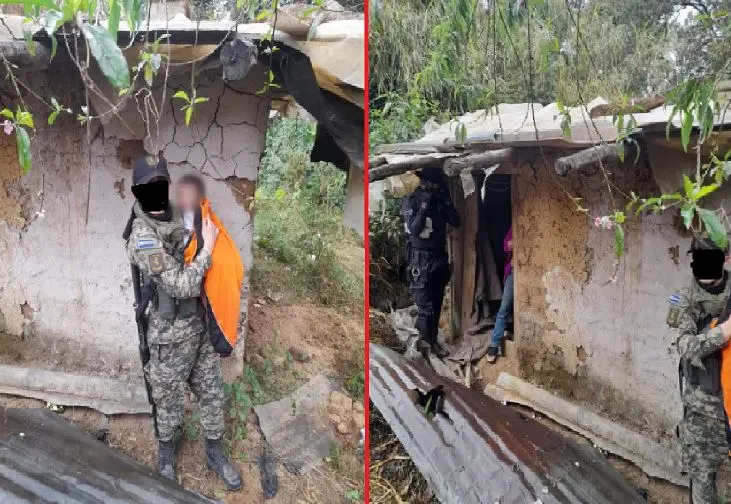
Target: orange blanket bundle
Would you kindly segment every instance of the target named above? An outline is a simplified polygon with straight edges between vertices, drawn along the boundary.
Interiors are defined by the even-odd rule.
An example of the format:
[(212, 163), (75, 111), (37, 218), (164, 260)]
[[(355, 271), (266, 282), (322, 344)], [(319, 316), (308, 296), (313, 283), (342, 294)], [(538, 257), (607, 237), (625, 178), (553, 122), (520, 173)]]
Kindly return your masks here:
[[(204, 280), (204, 303), (206, 307), (207, 325), (209, 336), (214, 347), (221, 356), (229, 356), (236, 344), (240, 311), (241, 288), (243, 284), (244, 268), (237, 246), (218, 217), (212, 209), (208, 200), (204, 199), (201, 205), (201, 212), (202, 222), (207, 218), (220, 230), (212, 252), (212, 264), (208, 271)], [(196, 234), (201, 231), (197, 228), (183, 254), (187, 265), (194, 259), (198, 249)]]
[[(728, 345), (722, 349), (721, 356), (721, 375), (720, 379), (721, 383), (721, 387), (723, 394), (724, 408), (727, 418), (731, 423), (731, 345)], [(710, 327), (712, 329), (718, 325), (718, 317), (711, 322)]]
[(721, 387), (723, 392), (724, 408), (726, 412), (727, 418), (731, 419), (731, 345), (727, 345), (722, 351), (721, 358)]

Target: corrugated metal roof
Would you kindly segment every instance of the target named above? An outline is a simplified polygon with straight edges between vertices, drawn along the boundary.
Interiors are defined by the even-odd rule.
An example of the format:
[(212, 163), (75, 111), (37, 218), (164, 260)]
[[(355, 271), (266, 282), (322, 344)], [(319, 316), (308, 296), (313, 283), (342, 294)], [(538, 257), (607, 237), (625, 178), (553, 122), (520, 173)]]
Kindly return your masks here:
[(215, 502), (188, 491), (171, 481), (159, 476), (150, 468), (107, 446), (56, 414), (44, 409), (0, 409), (0, 503), (32, 502), (36, 503), (95, 504), (149, 503), (172, 504), (202, 504)]
[[(483, 109), (468, 113), (440, 125), (433, 131), (411, 143), (379, 146), (375, 153), (410, 154), (438, 152), (463, 151), (462, 144), (487, 148), (495, 148), (509, 146), (528, 146), (540, 144), (569, 148), (582, 148), (616, 140), (619, 135), (611, 114), (590, 118), (590, 112), (596, 107), (610, 102), (598, 96), (588, 104), (567, 109), (570, 120), (570, 137), (566, 136), (561, 125), (564, 118), (557, 103), (543, 105), (538, 103), (502, 104), (487, 110)], [(636, 124), (636, 131), (664, 131), (672, 113), (672, 106), (662, 106), (648, 112), (632, 114)], [(456, 130), (461, 123), (466, 129), (467, 135), (464, 142), (456, 142)], [(731, 114), (723, 110), (716, 124), (731, 124)], [(672, 123), (676, 127), (680, 127), (679, 117), (674, 117)], [(392, 165), (396, 160), (391, 159), (387, 162)]]
[[(370, 343), (370, 397), (392, 429), (441, 502), (520, 504), (581, 504), (638, 504), (644, 502), (639, 493), (614, 470), (602, 454), (588, 445), (581, 445), (508, 407), (480, 393), (438, 376), (423, 361), (411, 361), (391, 350)], [(453, 422), (452, 426), (440, 416), (430, 420), (409, 399), (407, 390), (417, 387), (423, 391), (433, 388), (442, 383), (447, 393), (445, 409)]]
[[(325, 79), (330, 81), (331, 86), (342, 88), (342, 93), (331, 90), (363, 108), (363, 91), (365, 87), (365, 72), (364, 53), (365, 25), (362, 19), (339, 19), (318, 24), (309, 38), (301, 36), (297, 33), (289, 33), (277, 27), (273, 35), (273, 39), (285, 45), (296, 49), (309, 57), (319, 80)], [(152, 34), (170, 33), (180, 35), (199, 33), (199, 45), (218, 45), (226, 37), (231, 39), (235, 37), (258, 40), (271, 33), (272, 27), (269, 23), (248, 23), (238, 24), (231, 20), (209, 21), (194, 21), (181, 14), (169, 19), (150, 19), (149, 26), (145, 23), (145, 31)], [(3, 22), (0, 26), (0, 40), (24, 41), (23, 26), (34, 34), (45, 34), (41, 25), (34, 23), (24, 23), (24, 16), (4, 15)], [(119, 39), (128, 39), (131, 32), (126, 22), (120, 22)], [(172, 35), (171, 40), (174, 45), (179, 38)], [(185, 38), (184, 45), (192, 45), (191, 41)]]

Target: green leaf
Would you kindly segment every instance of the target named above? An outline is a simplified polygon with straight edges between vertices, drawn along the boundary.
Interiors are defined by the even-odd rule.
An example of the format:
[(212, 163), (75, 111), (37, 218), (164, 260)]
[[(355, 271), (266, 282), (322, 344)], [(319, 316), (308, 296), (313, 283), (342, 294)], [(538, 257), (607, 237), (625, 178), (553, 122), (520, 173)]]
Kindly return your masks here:
[(15, 120), (17, 125), (24, 126), (34, 129), (34, 122), (32, 114), (19, 108), (17, 109), (15, 116)]
[(689, 143), (690, 139), (690, 135), (692, 131), (693, 123), (693, 117), (690, 112), (686, 112), (684, 115), (681, 130), (681, 140), (683, 147), (686, 153)]
[(318, 6), (314, 5), (307, 8), (302, 12), (302, 18), (305, 19), (309, 17), (320, 9), (319, 8)]
[(146, 19), (147, 9), (147, 2), (143, 0), (123, 0), (124, 8), (124, 13), (127, 19), (130, 29), (136, 32), (139, 30), (141, 20)]
[(60, 113), (59, 110), (54, 110), (49, 114), (47, 123), (49, 124), (47, 125), (53, 125), (59, 114)]
[(621, 141), (617, 141), (616, 146), (617, 153), (620, 161), (624, 163), (625, 155), (625, 147), (624, 142), (620, 140)]
[(31, 167), (32, 156), (30, 150), (30, 138), (26, 130), (22, 127), (15, 127), (19, 163), (24, 173), (28, 173)]
[(624, 231), (621, 225), (615, 223), (614, 230), (614, 249), (615, 255), (618, 259), (624, 255), (625, 247), (625, 238)]
[(699, 200), (718, 189), (720, 185), (716, 183), (703, 186), (699, 189), (695, 190), (693, 194), (693, 200)]
[(60, 10), (58, 5), (57, 5), (51, 0), (0, 0), (0, 5), (21, 5), (27, 8), (40, 7), (49, 10)]
[(148, 86), (152, 86), (153, 85), (154, 75), (154, 71), (152, 67), (148, 64), (144, 65), (144, 79)]
[(207, 97), (196, 97), (193, 101), (194, 104), (209, 102), (209, 98)]
[(26, 47), (31, 55), (34, 56), (36, 55), (36, 49), (35, 44), (33, 40), (33, 34), (31, 30), (27, 25), (27, 23), (23, 23), (23, 34), (26, 45)]
[(82, 26), (82, 30), (88, 42), (92, 54), (96, 60), (102, 72), (107, 78), (111, 84), (117, 88), (130, 87), (130, 74), (127, 62), (121, 50), (108, 32), (104, 27), (96, 25), (91, 25), (84, 23)]
[(255, 18), (255, 22), (259, 22), (265, 19), (271, 15), (271, 11), (267, 9), (263, 9)]
[(686, 175), (684, 175), (683, 178), (683, 183), (685, 194), (687, 197), (692, 198), (693, 193), (695, 190), (695, 185), (693, 181)]
[(193, 108), (192, 106), (188, 106), (185, 110), (185, 122), (186, 126), (189, 126), (193, 113)]
[(706, 231), (713, 242), (721, 248), (725, 248), (728, 243), (728, 238), (723, 224), (716, 213), (710, 210), (699, 208), (697, 210)]
[(0, 115), (1, 115), (11, 120), (13, 120), (16, 118), (15, 117), (14, 113), (10, 110), (6, 108), (4, 108), (4, 109), (0, 111)]
[(184, 90), (179, 90), (174, 94), (172, 98), (176, 98), (181, 99), (189, 103), (190, 99), (186, 91)]
[(111, 0), (110, 10), (108, 22), (108, 31), (113, 41), (117, 42), (117, 38), (121, 13), (121, 0)]
[(690, 202), (686, 202), (682, 207), (680, 212), (683, 219), (684, 224), (687, 230), (691, 227), (693, 217), (695, 213), (696, 205)]

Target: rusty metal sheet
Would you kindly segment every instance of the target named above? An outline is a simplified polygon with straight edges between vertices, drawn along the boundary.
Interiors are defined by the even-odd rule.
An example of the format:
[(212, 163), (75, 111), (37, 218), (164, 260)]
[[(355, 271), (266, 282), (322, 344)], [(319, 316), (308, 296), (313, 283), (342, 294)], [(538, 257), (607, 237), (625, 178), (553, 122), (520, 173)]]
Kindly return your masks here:
[(4, 409), (0, 410), (0, 503), (47, 502), (70, 504), (113, 504), (130, 503), (189, 504), (210, 503), (214, 501), (188, 491), (175, 483), (159, 476), (150, 468), (107, 446), (56, 414), (44, 409)]
[[(645, 502), (637, 490), (630, 486), (597, 450), (584, 446), (484, 395), (438, 376), (421, 361), (411, 362), (398, 353), (370, 343), (370, 398), (389, 424), (441, 502), (465, 504), (639, 504)], [(409, 401), (406, 391), (411, 388), (429, 389), (442, 383), (447, 393), (445, 409), (453, 421), (453, 426), (438, 416), (431, 421)]]

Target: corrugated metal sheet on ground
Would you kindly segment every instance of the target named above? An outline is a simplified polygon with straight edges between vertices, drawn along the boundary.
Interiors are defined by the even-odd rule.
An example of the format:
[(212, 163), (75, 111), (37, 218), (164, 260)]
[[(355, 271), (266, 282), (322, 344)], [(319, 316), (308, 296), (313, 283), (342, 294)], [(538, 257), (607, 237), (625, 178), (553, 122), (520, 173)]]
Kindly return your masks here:
[(188, 491), (171, 481), (158, 476), (152, 469), (107, 446), (56, 414), (44, 409), (0, 409), (0, 504), (31, 502), (35, 503), (94, 504), (135, 503), (186, 504), (211, 503), (211, 500)]
[[(411, 361), (391, 350), (370, 343), (370, 397), (392, 429), (441, 502), (465, 504), (639, 504), (645, 502), (638, 491), (625, 481), (600, 452), (589, 445), (580, 444), (488, 397), (437, 375), (423, 361)], [(418, 387), (423, 391), (442, 383), (447, 392), (445, 409), (453, 421), (453, 426), (438, 416), (431, 421), (408, 399), (407, 389)]]

